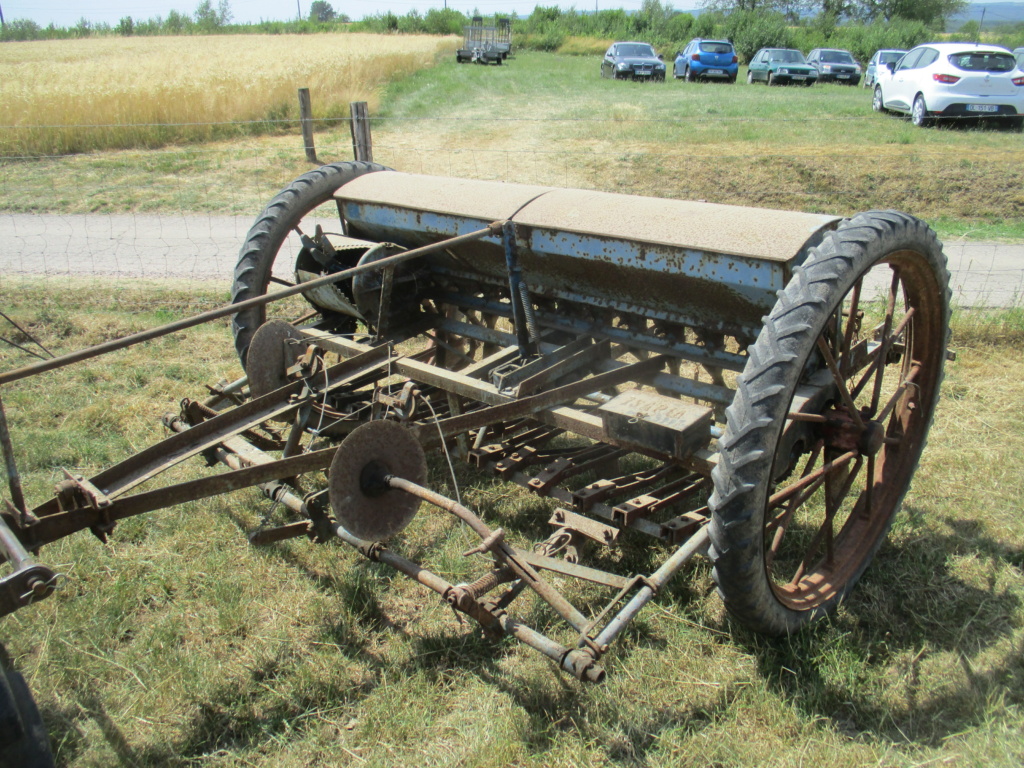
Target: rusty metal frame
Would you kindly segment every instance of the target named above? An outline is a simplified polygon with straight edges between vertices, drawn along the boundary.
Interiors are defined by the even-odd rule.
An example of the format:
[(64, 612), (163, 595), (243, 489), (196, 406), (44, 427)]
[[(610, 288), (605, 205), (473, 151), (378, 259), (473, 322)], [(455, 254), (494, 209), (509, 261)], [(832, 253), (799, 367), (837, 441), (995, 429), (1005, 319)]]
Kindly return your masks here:
[[(708, 542), (706, 498), (716, 457), (713, 442), (721, 433), (710, 409), (731, 402), (733, 393), (721, 373), (741, 371), (746, 356), (723, 345), (693, 343), (635, 315), (593, 306), (580, 316), (556, 311), (543, 296), (533, 297), (521, 272), (517, 229), (511, 220), (498, 220), (484, 227), (119, 340), (1, 374), (1, 385), (373, 271), (383, 271), (378, 328), (353, 339), (314, 326), (295, 329), (305, 351), (287, 371), (288, 384), (261, 396), (243, 399), (244, 380), (211, 389), (214, 402), (231, 404), (222, 411), (186, 399), (180, 413), (164, 417), (171, 436), (91, 478), (68, 474), (54, 498), (29, 511), (25, 503), (1, 400), (0, 435), (13, 502), (0, 515), (0, 554), (15, 570), (0, 582), (0, 616), (51, 593), (57, 575), (35, 561), (30, 552), (86, 528), (104, 540), (120, 519), (253, 486), (299, 519), (249, 535), (255, 545), (304, 535), (320, 542), (340, 539), (366, 557), (392, 567), (439, 594), (451, 607), (476, 619), (487, 633), (513, 635), (580, 679), (598, 681), (605, 676), (599, 661), (630, 620)], [(479, 536), (480, 544), (465, 554), (485, 557), (485, 570), (470, 583), (456, 585), (388, 549), (384, 542), (359, 539), (332, 517), (326, 489), (306, 494), (295, 479), (330, 467), (336, 446), (314, 448), (314, 440), (342, 438), (364, 419), (348, 417), (333, 407), (340, 395), (366, 404), (375, 418), (396, 417), (420, 446), (455, 445), (466, 459), (563, 506), (551, 517), (552, 536), (534, 552), (516, 548), (465, 506), (402, 477), (386, 477), (388, 492), (409, 495), (459, 519)], [(507, 283), (482, 282), (477, 294), (445, 288), (425, 293), (419, 320), (400, 328), (388, 323), (395, 266), (482, 240), (504, 252)], [(578, 562), (581, 549), (616, 545), (634, 533), (668, 544), (665, 560), (650, 574), (618, 574)], [(528, 590), (559, 616), (573, 641), (566, 643), (545, 636), (511, 616), (512, 604)], [(229, 467), (221, 474), (147, 490), (139, 489), (172, 467), (198, 454)], [(545, 578), (544, 573), (585, 581), (614, 591), (589, 617)], [(675, 403), (660, 392), (709, 402), (697, 425), (654, 426), (662, 403)], [(646, 405), (616, 416), (639, 427), (610, 429), (612, 408), (624, 396), (617, 388), (627, 384), (647, 388)], [(674, 441), (650, 437), (653, 430), (690, 430), (691, 438)], [(679, 363), (695, 364), (711, 382), (679, 374)], [(284, 423), (286, 435), (261, 435), (268, 421)], [(332, 414), (324, 429), (311, 430), (313, 414)], [(636, 456), (647, 463), (625, 472), (618, 466)], [(511, 324), (511, 332), (496, 327), (499, 319)], [(413, 340), (413, 352), (396, 351)], [(328, 354), (341, 361), (327, 367)]]

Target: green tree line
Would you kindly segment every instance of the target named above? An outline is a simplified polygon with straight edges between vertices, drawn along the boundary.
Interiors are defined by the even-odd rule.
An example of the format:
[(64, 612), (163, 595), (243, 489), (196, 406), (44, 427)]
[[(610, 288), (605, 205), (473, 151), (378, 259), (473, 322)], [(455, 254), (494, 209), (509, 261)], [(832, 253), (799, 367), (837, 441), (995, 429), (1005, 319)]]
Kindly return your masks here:
[[(744, 62), (763, 46), (794, 47), (805, 51), (822, 46), (845, 48), (864, 61), (880, 48), (910, 48), (944, 31), (949, 16), (963, 7), (965, 0), (707, 0), (701, 14), (682, 13), (660, 0), (644, 0), (640, 11), (629, 13), (619, 8), (588, 13), (554, 6), (536, 6), (528, 17), (505, 16), (513, 21), (514, 47), (549, 51), (566, 50), (592, 54), (600, 51), (608, 41), (628, 39), (649, 41), (669, 56), (693, 37), (731, 39)], [(202, 0), (191, 15), (172, 10), (166, 15), (139, 21), (126, 16), (116, 25), (92, 23), (83, 18), (74, 27), (41, 27), (31, 20), (10, 20), (0, 32), (0, 41), (59, 39), (105, 35), (278, 34), (307, 34), (342, 30), (400, 34), (460, 34), (471, 18), (453, 9), (412, 10), (401, 16), (387, 11), (353, 22), (326, 0), (314, 0), (306, 18), (287, 21), (263, 21), (251, 24), (233, 24), (229, 0)], [(1012, 48), (1024, 45), (1024, 23), (986, 29), (985, 40)], [(591, 44), (566, 46), (570, 38), (589, 40)], [(973, 39), (977, 24), (963, 31)]]

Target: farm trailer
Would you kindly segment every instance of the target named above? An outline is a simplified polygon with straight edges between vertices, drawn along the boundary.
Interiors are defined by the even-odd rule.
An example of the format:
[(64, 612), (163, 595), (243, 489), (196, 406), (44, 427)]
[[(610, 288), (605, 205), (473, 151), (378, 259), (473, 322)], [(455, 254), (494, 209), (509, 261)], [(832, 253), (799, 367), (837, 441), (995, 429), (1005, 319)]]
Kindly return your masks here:
[[(86, 529), (106, 540), (120, 519), (253, 486), (289, 511), (289, 521), (249, 534), (254, 546), (294, 537), (342, 543), (418, 582), (493, 637), (513, 636), (580, 680), (599, 682), (606, 675), (603, 658), (629, 623), (695, 555), (707, 554), (724, 605), (743, 625), (766, 634), (790, 633), (832, 610), (852, 588), (880, 545), (911, 481), (934, 413), (946, 354), (950, 291), (942, 247), (926, 224), (902, 212), (880, 211), (840, 217), (400, 173), (369, 163), (338, 163), (307, 173), (272, 199), (247, 236), (234, 274), (233, 304), (192, 318), (0, 375), (0, 385), (231, 315), (235, 344), (247, 375), (164, 417), (169, 437), (89, 479), (68, 471), (53, 498), (31, 507), (24, 498), (8, 423), (0, 402), (0, 429), (10, 492), (0, 519), (0, 550), (8, 564), (0, 592), (0, 615), (50, 596), (59, 575), (37, 558), (45, 545)], [(467, 506), (427, 488), (426, 450), (447, 452), (552, 501), (545, 534), (528, 538), (538, 521), (496, 528)], [(454, 515), (479, 542), (464, 554), (471, 577), (455, 580), (431, 562), (415, 562), (389, 545), (418, 514)], [(0, 696), (8, 750), (46, 748), (31, 698), (17, 672), (8, 668)], [(171, 467), (198, 456), (228, 469), (196, 480), (159, 485), (153, 481)], [(638, 546), (657, 566), (634, 573), (611, 553)], [(544, 634), (523, 619), (543, 605), (557, 628)], [(296, 322), (267, 319), (290, 301)]]
[(456, 61), (460, 63), (471, 62), (485, 64), (492, 63), (500, 66), (512, 53), (512, 43), (511, 20), (507, 18), (497, 18), (495, 25), (484, 25), (482, 17), (474, 16), (470, 25), (464, 27), (464, 45), (456, 51)]

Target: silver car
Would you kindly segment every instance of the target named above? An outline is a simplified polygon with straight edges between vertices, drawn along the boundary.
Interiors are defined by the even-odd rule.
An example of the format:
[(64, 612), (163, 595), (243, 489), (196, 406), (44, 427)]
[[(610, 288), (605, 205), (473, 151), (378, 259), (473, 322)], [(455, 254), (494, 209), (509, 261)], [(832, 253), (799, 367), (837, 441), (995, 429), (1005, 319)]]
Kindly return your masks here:
[(885, 68), (887, 64), (898, 62), (907, 51), (900, 49), (883, 49), (875, 52), (867, 66), (863, 80), (863, 87), (873, 88), (878, 78), (878, 72), (879, 68)]

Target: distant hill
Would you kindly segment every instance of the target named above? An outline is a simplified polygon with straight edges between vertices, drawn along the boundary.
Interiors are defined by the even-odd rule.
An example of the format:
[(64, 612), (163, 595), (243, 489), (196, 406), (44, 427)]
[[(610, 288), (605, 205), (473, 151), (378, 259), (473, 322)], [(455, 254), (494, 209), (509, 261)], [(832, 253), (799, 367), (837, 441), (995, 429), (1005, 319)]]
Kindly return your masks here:
[(997, 25), (1024, 22), (1024, 2), (996, 2), (994, 3), (972, 3), (961, 13), (951, 17), (947, 25), (947, 30), (956, 30), (964, 23), (971, 20), (980, 22), (983, 10), (985, 11), (984, 28)]

